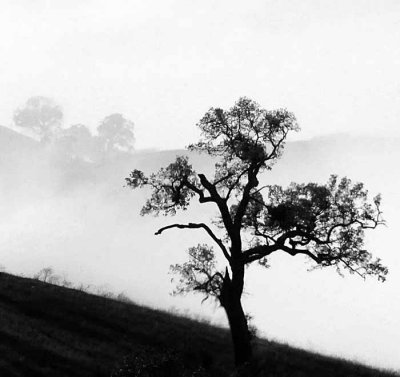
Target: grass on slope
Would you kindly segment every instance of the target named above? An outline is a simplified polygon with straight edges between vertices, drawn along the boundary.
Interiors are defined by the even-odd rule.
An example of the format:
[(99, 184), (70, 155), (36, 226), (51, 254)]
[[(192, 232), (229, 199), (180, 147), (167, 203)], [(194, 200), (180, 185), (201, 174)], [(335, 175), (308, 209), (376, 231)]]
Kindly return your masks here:
[[(89, 294), (81, 291), (44, 283), (39, 281), (0, 273), (0, 377), (15, 376), (58, 376), (62, 377), (87, 376), (110, 376), (112, 371), (125, 356), (145, 348), (160, 350), (173, 349), (179, 354), (184, 365), (191, 368), (202, 365), (211, 376), (229, 376), (233, 369), (232, 350), (229, 332), (225, 329), (215, 327), (186, 318), (132, 304), (117, 301)], [(357, 364), (323, 356), (292, 348), (288, 346), (258, 340), (259, 356), (251, 374), (261, 376), (393, 376), (394, 373), (379, 371)]]

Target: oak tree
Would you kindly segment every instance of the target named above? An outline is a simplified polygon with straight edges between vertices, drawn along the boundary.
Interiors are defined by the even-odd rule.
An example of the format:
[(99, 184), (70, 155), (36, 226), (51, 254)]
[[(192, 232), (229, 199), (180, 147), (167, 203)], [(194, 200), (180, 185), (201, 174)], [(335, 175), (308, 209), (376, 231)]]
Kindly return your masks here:
[(60, 126), (63, 119), (63, 114), (61, 108), (52, 99), (41, 96), (36, 96), (28, 99), (24, 106), (17, 109), (14, 113), (13, 119), (15, 124), (19, 127), (27, 129), (32, 131), (39, 136), (42, 142), (47, 142), (51, 140), (56, 132), (60, 129)]
[[(310, 258), (318, 268), (335, 267), (340, 274), (344, 269), (363, 277), (374, 275), (383, 282), (388, 271), (379, 259), (374, 259), (364, 245), (364, 230), (375, 228), (383, 222), (379, 195), (370, 201), (362, 183), (354, 183), (349, 179), (332, 175), (326, 184), (309, 183), (301, 184), (293, 183), (287, 188), (275, 185), (259, 187), (259, 175), (269, 171), (282, 154), (288, 133), (299, 129), (295, 116), (285, 109), (269, 110), (262, 109), (255, 101), (241, 97), (231, 109), (211, 108), (198, 123), (202, 138), (196, 143), (189, 146), (188, 150), (208, 154), (216, 159), (214, 176), (209, 177), (194, 170), (186, 157), (181, 156), (166, 167), (148, 176), (138, 170), (133, 170), (125, 181), (131, 188), (150, 187), (152, 192), (141, 211), (142, 215), (150, 213), (172, 215), (178, 210), (187, 210), (193, 198), (202, 203), (213, 203), (218, 211), (218, 221), (210, 224), (203, 223), (171, 224), (159, 229), (156, 234), (175, 228), (182, 229), (203, 229), (208, 235), (215, 246), (200, 244), (189, 249), (189, 260), (184, 264), (172, 266), (173, 271), (180, 275), (176, 293), (196, 291), (215, 298), (225, 310), (229, 323), (233, 342), (235, 363), (239, 366), (249, 361), (252, 356), (252, 346), (247, 319), (241, 303), (246, 267), (252, 263), (268, 266), (268, 258), (271, 254), (280, 252)], [(222, 254), (227, 265), (223, 268), (219, 267), (216, 258), (216, 250)]]
[(132, 151), (135, 139), (133, 131), (134, 123), (117, 112), (106, 117), (102, 120), (97, 128), (99, 136), (103, 143), (104, 147), (104, 151), (108, 152), (114, 149), (122, 149), (128, 151)]
[(56, 142), (58, 149), (64, 156), (71, 159), (86, 160), (92, 161), (95, 160), (96, 153), (97, 149), (97, 138), (92, 135), (90, 131), (85, 125), (81, 124), (74, 124), (67, 128), (61, 130), (60, 135)]

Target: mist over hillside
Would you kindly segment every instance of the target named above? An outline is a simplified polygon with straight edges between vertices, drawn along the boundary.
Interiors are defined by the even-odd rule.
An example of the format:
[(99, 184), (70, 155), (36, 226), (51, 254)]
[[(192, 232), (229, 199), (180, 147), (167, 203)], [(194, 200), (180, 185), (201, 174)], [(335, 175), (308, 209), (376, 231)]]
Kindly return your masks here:
[[(200, 306), (200, 297), (173, 298), (169, 294), (173, 287), (168, 274), (169, 264), (185, 261), (187, 247), (209, 241), (201, 231), (171, 231), (160, 236), (153, 235), (159, 227), (172, 223), (201, 220), (207, 221), (215, 212), (211, 205), (201, 206), (194, 204), (193, 209), (179, 214), (174, 218), (140, 217), (139, 212), (149, 193), (145, 190), (131, 190), (125, 187), (124, 178), (135, 168), (151, 172), (173, 161), (177, 155), (187, 154), (198, 172), (211, 173), (213, 162), (209, 157), (181, 150), (163, 151), (138, 151), (131, 154), (122, 152), (96, 162), (64, 158), (57, 151), (4, 127), (0, 128), (0, 262), (9, 272), (31, 275), (46, 266), (51, 266), (59, 273), (65, 273), (72, 281), (100, 285), (106, 284), (116, 291), (123, 291), (136, 301), (163, 308), (174, 306), (182, 310), (213, 316), (216, 322), (225, 323), (224, 313), (209, 302)], [(371, 280), (364, 281), (352, 274), (343, 279), (333, 270), (306, 272), (312, 265), (303, 259), (280, 255), (272, 256), (269, 270), (254, 267), (246, 282), (248, 294), (244, 305), (254, 318), (254, 324), (267, 336), (320, 351), (353, 357), (379, 366), (400, 368), (397, 356), (400, 335), (397, 320), (400, 316), (398, 288), (400, 284), (400, 255), (396, 247), (396, 233), (400, 222), (396, 216), (400, 205), (399, 183), (400, 175), (396, 162), (400, 160), (400, 139), (334, 135), (326, 137), (288, 143), (281, 159), (272, 170), (261, 177), (261, 184), (288, 184), (292, 182), (326, 182), (331, 174), (345, 175), (355, 181), (364, 181), (372, 196), (380, 192), (384, 198), (382, 206), (388, 226), (367, 234), (368, 245), (389, 267), (388, 281), (384, 284)]]

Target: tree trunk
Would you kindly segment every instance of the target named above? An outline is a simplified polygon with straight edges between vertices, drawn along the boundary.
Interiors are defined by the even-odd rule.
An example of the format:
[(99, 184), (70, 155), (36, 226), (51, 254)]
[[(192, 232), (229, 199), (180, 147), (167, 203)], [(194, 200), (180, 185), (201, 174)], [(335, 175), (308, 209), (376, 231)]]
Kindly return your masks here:
[(220, 298), (221, 304), (225, 310), (229, 322), (232, 338), (234, 350), (234, 358), (236, 366), (240, 366), (251, 360), (252, 354), (252, 348), (250, 335), (248, 327), (247, 319), (244, 313), (241, 302), (241, 293), (235, 290), (229, 275), (226, 275), (224, 280)]

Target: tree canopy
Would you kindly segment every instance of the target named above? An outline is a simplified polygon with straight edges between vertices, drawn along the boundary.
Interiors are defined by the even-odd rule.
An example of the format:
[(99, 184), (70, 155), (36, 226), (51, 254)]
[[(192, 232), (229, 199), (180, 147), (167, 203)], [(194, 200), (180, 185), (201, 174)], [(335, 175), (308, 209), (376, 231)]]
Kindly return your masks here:
[(81, 124), (75, 124), (71, 126), (60, 131), (60, 134), (57, 140), (57, 146), (63, 155), (73, 159), (88, 160), (92, 161), (96, 159), (97, 145), (98, 144), (97, 139), (92, 135), (90, 131), (85, 125)]
[(100, 138), (103, 142), (104, 147), (105, 151), (110, 151), (115, 148), (130, 151), (133, 149), (134, 142), (135, 140), (133, 131), (134, 123), (126, 118), (122, 114), (114, 113), (104, 118), (100, 123), (97, 129)]
[(17, 109), (14, 113), (13, 119), (15, 124), (20, 127), (32, 130), (35, 134), (39, 136), (41, 140), (46, 142), (51, 139), (60, 126), (63, 118), (63, 114), (61, 108), (52, 99), (41, 96), (36, 96), (28, 99), (24, 106)]

